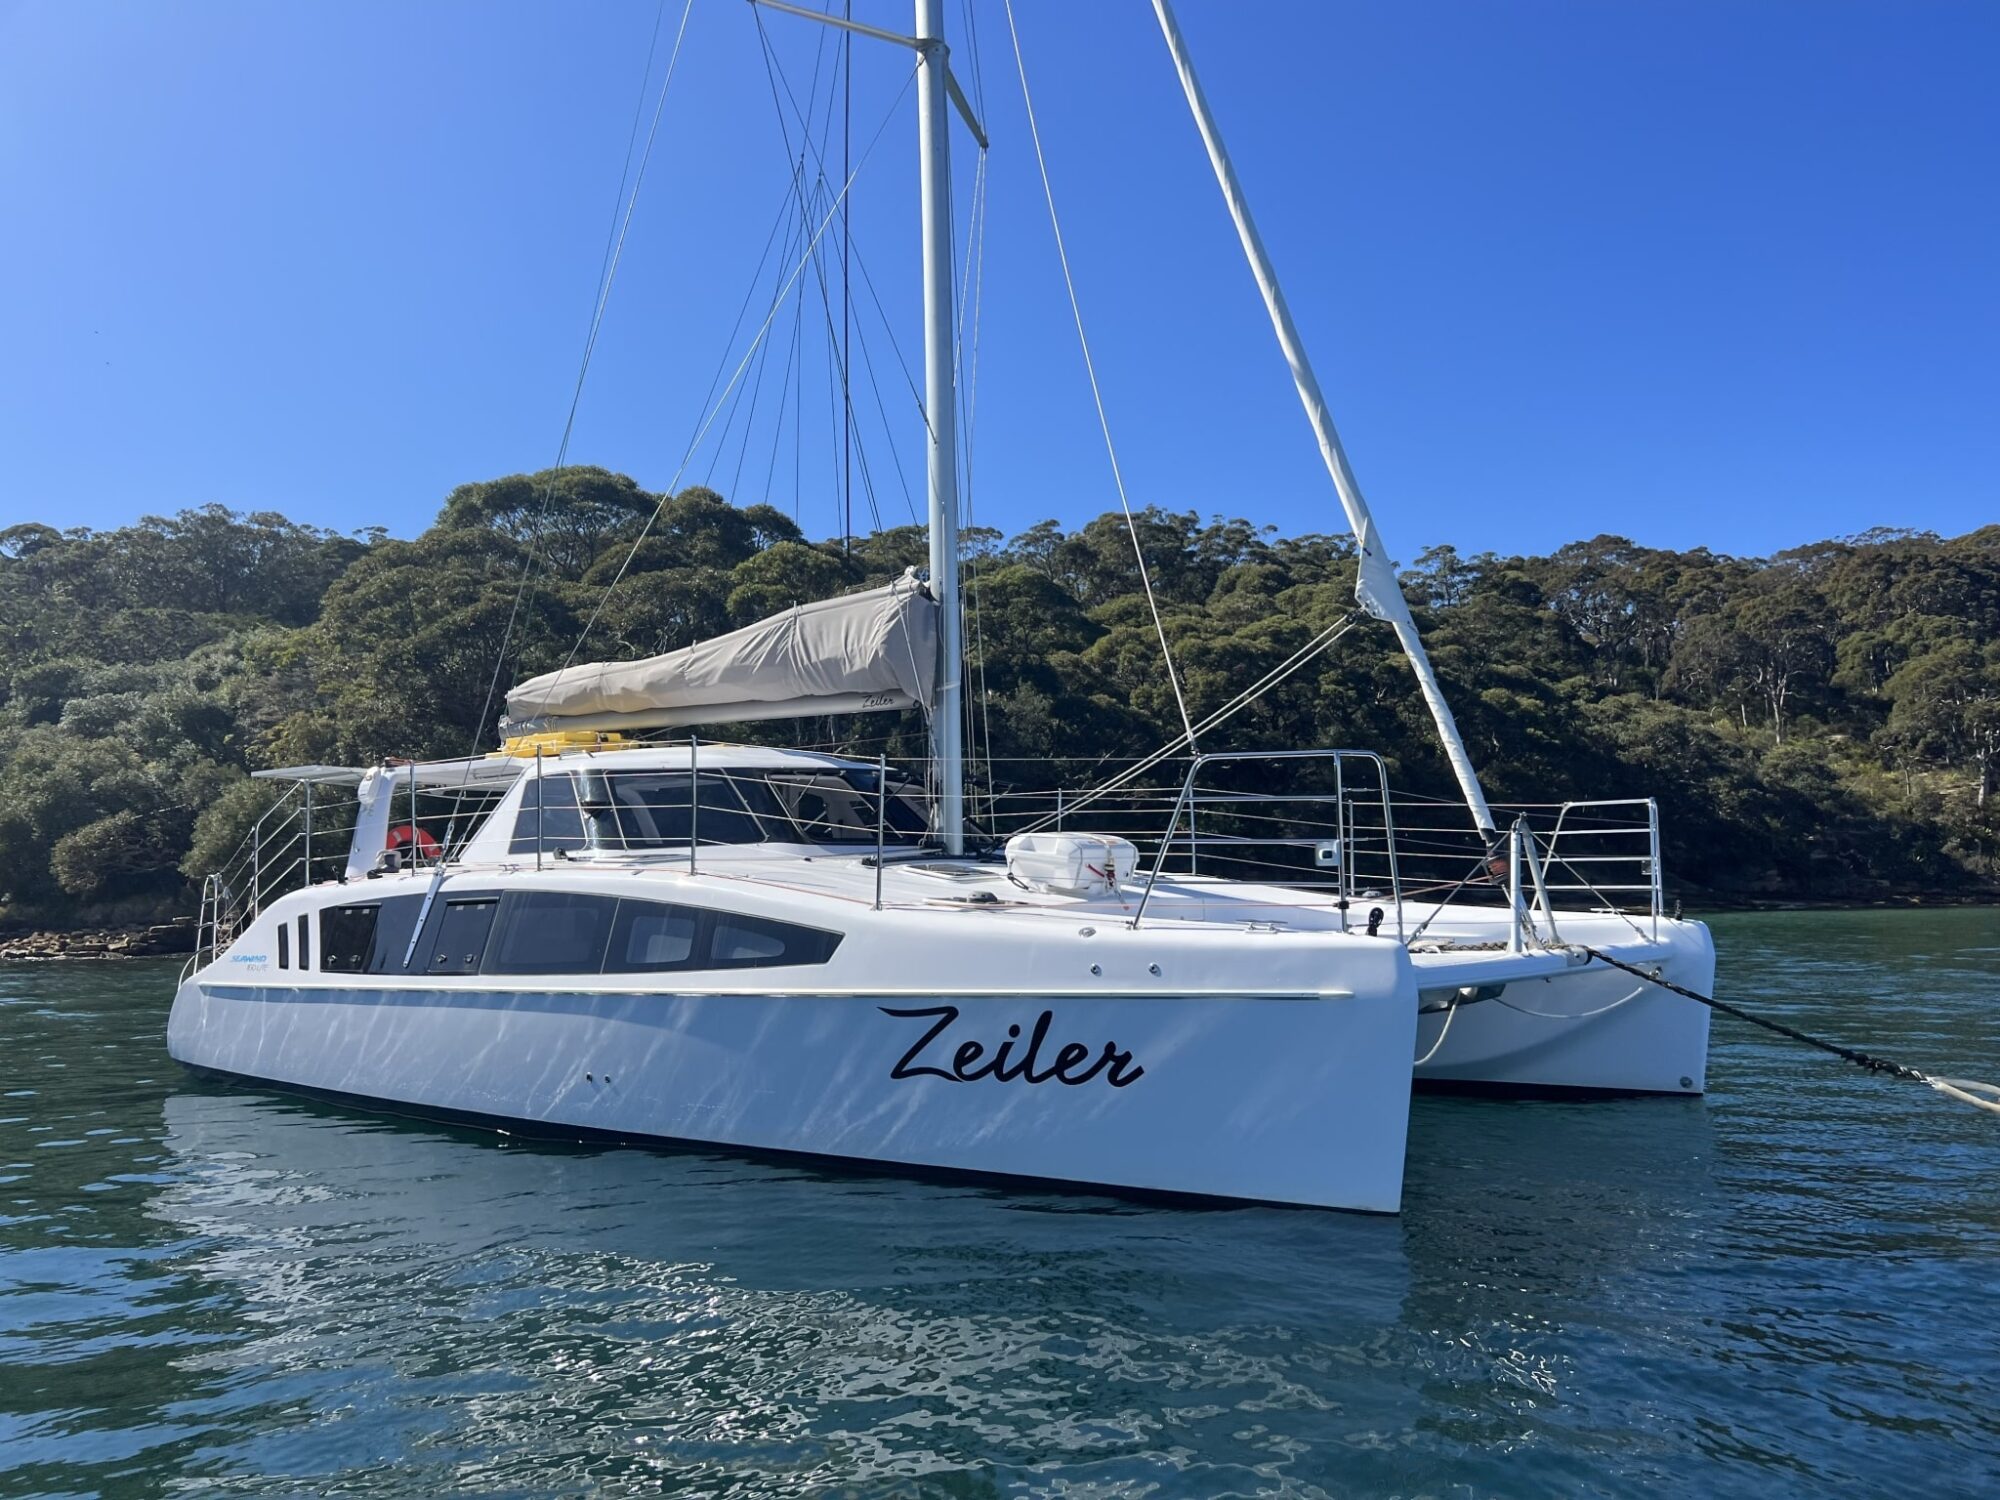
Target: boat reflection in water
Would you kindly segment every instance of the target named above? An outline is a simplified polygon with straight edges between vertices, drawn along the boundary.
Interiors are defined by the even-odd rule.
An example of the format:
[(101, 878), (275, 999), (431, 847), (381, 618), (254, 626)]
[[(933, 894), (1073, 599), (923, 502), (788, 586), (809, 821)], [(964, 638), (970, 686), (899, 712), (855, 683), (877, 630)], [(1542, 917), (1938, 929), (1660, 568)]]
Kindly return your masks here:
[(1627, 1278), (1695, 1253), (1710, 1192), (1706, 1116), (1696, 1108), (1417, 1102), (1409, 1210), (1400, 1221), (1249, 1208), (1193, 1211), (1080, 1193), (1040, 1194), (811, 1169), (690, 1150), (631, 1152), (509, 1141), (445, 1126), (371, 1118), (295, 1097), (195, 1087), (166, 1100), (167, 1183), (151, 1210), (201, 1248), (187, 1271), (236, 1308), (236, 1337), (203, 1359), (227, 1380), (286, 1392), (284, 1463), (314, 1454), (330, 1473), (393, 1452), (448, 1473), (490, 1462), (493, 1488), (532, 1474), (541, 1490), (625, 1470), (693, 1483), (726, 1471), (744, 1483), (879, 1482), (955, 1468), (966, 1448), (1027, 1470), (1135, 1461), (1154, 1474), (1198, 1452), (1202, 1486), (1249, 1482), (1304, 1455), (1312, 1432), (1341, 1438), (1341, 1472), (1361, 1474), (1422, 1422), (1455, 1419), (1521, 1385), (1571, 1386), (1575, 1345), (1563, 1322)]

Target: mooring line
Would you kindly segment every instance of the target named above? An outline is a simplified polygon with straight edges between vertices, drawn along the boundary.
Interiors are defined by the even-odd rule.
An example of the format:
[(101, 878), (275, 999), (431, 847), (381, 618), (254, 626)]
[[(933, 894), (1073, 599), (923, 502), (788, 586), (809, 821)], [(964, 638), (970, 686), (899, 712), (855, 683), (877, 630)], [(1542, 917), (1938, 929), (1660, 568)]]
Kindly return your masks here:
[(1670, 992), (1759, 1027), (1839, 1057), (1862, 1068), (1919, 1083), (1981, 1109), (2000, 1114), (2000, 1085), (1970, 1080), (1934, 1077), (1910, 1066), (1823, 1039), (1678, 984), (1587, 945), (1577, 945), (1580, 952)]

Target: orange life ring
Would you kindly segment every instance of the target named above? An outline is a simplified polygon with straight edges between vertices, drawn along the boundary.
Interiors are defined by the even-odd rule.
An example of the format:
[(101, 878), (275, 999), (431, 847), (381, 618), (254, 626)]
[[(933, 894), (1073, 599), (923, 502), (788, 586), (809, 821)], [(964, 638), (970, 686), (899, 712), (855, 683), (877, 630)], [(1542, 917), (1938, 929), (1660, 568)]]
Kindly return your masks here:
[(413, 841), (411, 824), (399, 823), (392, 828), (387, 837), (385, 847), (391, 850), (399, 850), (413, 842), (418, 855), (425, 860), (435, 860), (441, 854), (441, 846), (436, 838), (420, 825), (415, 828)]

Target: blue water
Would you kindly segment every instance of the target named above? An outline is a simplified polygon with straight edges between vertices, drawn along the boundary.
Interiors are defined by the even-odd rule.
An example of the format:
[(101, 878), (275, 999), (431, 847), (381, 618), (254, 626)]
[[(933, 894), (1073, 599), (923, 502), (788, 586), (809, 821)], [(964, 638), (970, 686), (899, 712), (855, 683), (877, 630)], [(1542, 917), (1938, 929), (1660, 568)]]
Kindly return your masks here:
[[(0, 1493), (343, 1495), (1403, 1495), (1993, 1493), (2000, 1474), (2000, 1120), (1719, 1020), (1707, 1100), (1563, 1104), (1417, 1100), (1405, 1212), (1398, 1220), (1261, 1209), (1204, 1211), (799, 1170), (715, 1156), (526, 1145), (190, 1080), (161, 1051), (172, 966), (98, 963), (0, 966)], [(2000, 1079), (2000, 916), (1973, 912), (1745, 916), (1716, 923), (1730, 997), (1924, 1066)]]

